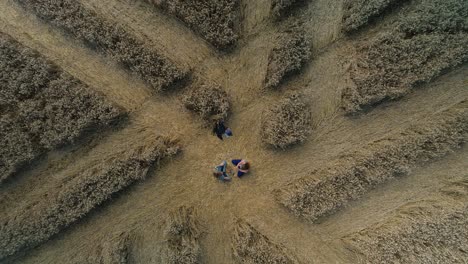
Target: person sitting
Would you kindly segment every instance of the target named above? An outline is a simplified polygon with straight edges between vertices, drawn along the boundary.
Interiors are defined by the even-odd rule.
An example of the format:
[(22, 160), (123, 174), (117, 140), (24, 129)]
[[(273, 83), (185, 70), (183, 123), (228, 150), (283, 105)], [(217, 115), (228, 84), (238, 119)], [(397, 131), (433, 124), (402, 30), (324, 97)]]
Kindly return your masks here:
[(250, 164), (246, 160), (242, 159), (233, 159), (232, 162), (232, 164), (236, 166), (237, 170), (237, 176), (240, 177), (249, 172)]
[(228, 162), (224, 161), (222, 163), (215, 167), (215, 171), (213, 172), (213, 176), (224, 182), (229, 181), (231, 181), (231, 177), (228, 175), (226, 171), (227, 167), (227, 163)]

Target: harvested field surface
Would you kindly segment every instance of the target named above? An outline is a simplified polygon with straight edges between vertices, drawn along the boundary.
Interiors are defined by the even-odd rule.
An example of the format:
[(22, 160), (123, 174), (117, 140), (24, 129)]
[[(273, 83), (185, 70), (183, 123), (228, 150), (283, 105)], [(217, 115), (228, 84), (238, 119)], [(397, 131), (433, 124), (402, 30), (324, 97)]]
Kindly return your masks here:
[(465, 1), (451, 0), (453, 1), (432, 0), (418, 6), (408, 14), (402, 15), (394, 26), (396, 30), (388, 31), (360, 44), (356, 61), (351, 70), (351, 78), (354, 84), (343, 91), (343, 108), (348, 112), (353, 113), (373, 106), (387, 100), (397, 99), (407, 94), (419, 84), (428, 82), (443, 72), (460, 65), (468, 60), (468, 23), (466, 18), (468, 13), (468, 5)]
[(183, 263), (190, 264), (201, 263), (201, 249), (199, 243), (199, 238), (201, 234), (200, 225), (198, 222), (195, 209), (182, 206), (175, 211), (171, 213), (167, 221), (165, 233), (167, 241), (167, 250), (164, 259), (164, 263)]
[(147, 0), (147, 1), (168, 13), (180, 19), (215, 47), (222, 50), (231, 47), (236, 44), (239, 36), (236, 28), (239, 18), (239, 0), (209, 0), (195, 1), (173, 0)]
[(238, 219), (236, 222), (232, 242), (233, 254), (238, 263), (249, 263), (254, 264), (273, 263), (275, 264), (298, 263), (292, 255), (283, 246), (275, 244), (244, 220)]
[(276, 46), (271, 50), (268, 60), (268, 66), (265, 78), (265, 88), (277, 88), (284, 79), (290, 76), (298, 73), (311, 56), (311, 46), (310, 42), (305, 35), (305, 33), (298, 25), (294, 25), (283, 33), (278, 37)]
[(398, 209), (397, 216), (365, 229), (360, 232), (351, 235), (345, 239), (356, 252), (363, 255), (361, 263), (464, 263), (468, 258), (468, 229), (466, 228), (468, 224), (468, 206), (465, 205), (457, 209), (447, 208), (451, 206), (446, 204), (441, 205), (433, 204), (429, 206), (422, 206), (418, 203), (414, 204), (410, 204)]
[(424, 162), (440, 157), (459, 147), (468, 140), (468, 102), (465, 101), (456, 106), (407, 129), (389, 137), (379, 139), (356, 151), (345, 155), (333, 163), (337, 165), (315, 171), (311, 174), (322, 175), (318, 179), (314, 177), (300, 179), (291, 183), (283, 189), (277, 191), (277, 197), (281, 203), (298, 216), (314, 221), (339, 209), (351, 201), (358, 198), (376, 186), (392, 178), (407, 174), (410, 168), (417, 163)]
[(97, 166), (89, 168), (63, 182), (58, 193), (49, 194), (47, 198), (27, 205), (15, 215), (2, 225), (0, 252), (1, 259), (18, 251), (33, 247), (56, 234), (62, 229), (79, 219), (111, 197), (111, 196), (139, 180), (143, 180), (152, 166), (164, 158), (172, 156), (178, 152), (179, 148), (175, 143), (163, 138), (158, 138), (150, 145), (141, 146), (132, 150), (127, 150), (112, 157), (105, 157)]
[(43, 20), (48, 22), (76, 38), (84, 42), (90, 48), (97, 50), (120, 64), (143, 79), (157, 91), (168, 89), (175, 82), (184, 78), (187, 73), (185, 70), (179, 68), (161, 54), (153, 50), (140, 41), (114, 22), (105, 20), (92, 11), (87, 9), (77, 1), (69, 0), (37, 0), (31, 1), (27, 0), (18, 0), (26, 9), (31, 11)]
[[(468, 160), (467, 136), (468, 110), (468, 66), (466, 58), (466, 0), (389, 1), (308, 0), (285, 1), (257, 0), (76, 0), (0, 0), (0, 57), (0, 143), (9, 147), (0, 146), (0, 170), (12, 165), (13, 174), (0, 184), (0, 262), (8, 264), (67, 263), (330, 263), (345, 264), (386, 260), (397, 262), (394, 252), (408, 263), (455, 262), (464, 257), (461, 225), (466, 223), (443, 216), (456, 216), (466, 207)], [(213, 132), (214, 121), (222, 117), (233, 136), (224, 135), (221, 141)], [(233, 159), (248, 160), (249, 172), (238, 178)], [(225, 160), (230, 182), (214, 177), (213, 172)], [(380, 225), (385, 226), (381, 237), (373, 235)], [(357, 30), (345, 31), (348, 20)], [(408, 250), (421, 252), (419, 258)]]
[(102, 96), (94, 92), (85, 84), (71, 76), (36, 52), (18, 43), (7, 35), (0, 33), (0, 66), (2, 70), (0, 74), (0, 146), (0, 182), (8, 178), (50, 150), (72, 143), (85, 134), (107, 126), (124, 115), (123, 111), (109, 102)]

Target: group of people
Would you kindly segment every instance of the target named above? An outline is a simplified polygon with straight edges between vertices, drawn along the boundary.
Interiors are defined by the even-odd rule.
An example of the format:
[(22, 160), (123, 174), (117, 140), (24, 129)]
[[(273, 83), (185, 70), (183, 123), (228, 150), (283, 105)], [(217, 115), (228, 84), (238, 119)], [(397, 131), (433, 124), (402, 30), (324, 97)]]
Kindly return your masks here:
[[(249, 172), (250, 167), (250, 163), (243, 159), (234, 159), (230, 162), (235, 166), (235, 172), (231, 168), (228, 173), (228, 165), (227, 161), (224, 161), (220, 164), (215, 167), (213, 174), (214, 177), (224, 182), (233, 180), (230, 174), (236, 175), (240, 178), (245, 174)], [(226, 127), (223, 120), (221, 118), (215, 122), (213, 129), (213, 133), (221, 140), (223, 140), (223, 137), (229, 137), (233, 135), (232, 130), (228, 127)]]
[[(214, 177), (224, 182), (233, 180), (232, 179), (232, 178), (229, 174), (233, 174), (233, 170), (229, 170), (229, 173), (228, 170), (228, 163), (224, 160), (222, 163), (215, 167), (215, 171), (213, 173)], [(250, 165), (249, 162), (243, 159), (234, 159), (230, 162), (235, 166), (236, 170), (234, 173), (236, 173), (239, 178), (243, 176), (245, 174), (249, 172)]]

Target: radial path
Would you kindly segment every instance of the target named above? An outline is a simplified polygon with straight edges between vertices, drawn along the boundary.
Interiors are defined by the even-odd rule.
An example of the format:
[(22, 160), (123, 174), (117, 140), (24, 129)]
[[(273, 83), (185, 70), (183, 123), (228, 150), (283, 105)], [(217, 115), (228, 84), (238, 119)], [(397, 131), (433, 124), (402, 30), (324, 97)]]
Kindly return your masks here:
[[(177, 64), (191, 69), (194, 77), (217, 83), (227, 91), (232, 101), (232, 115), (228, 122), (234, 133), (234, 137), (221, 141), (180, 103), (180, 92), (156, 94), (143, 82), (59, 31), (21, 9), (13, 0), (0, 0), (0, 31), (7, 33), (25, 45), (36, 50), (128, 111), (130, 116), (124, 127), (101, 136), (81, 148), (51, 154), (47, 163), (21, 177), (0, 194), (1, 219), (14, 213), (15, 208), (25, 201), (37, 199), (48, 192), (57, 191), (56, 183), (65, 175), (89, 165), (94, 156), (114, 154), (116, 146), (141, 142), (159, 134), (164, 134), (179, 139), (184, 151), (172, 160), (165, 162), (144, 181), (137, 183), (50, 240), (25, 254), (8, 260), (15, 263), (83, 263), (88, 256), (82, 252), (92, 252), (107, 235), (122, 231), (138, 234), (134, 255), (135, 264), (157, 262), (164, 243), (162, 228), (167, 213), (182, 205), (193, 206), (198, 210), (204, 233), (201, 240), (204, 263), (233, 263), (231, 244), (231, 237), (235, 219), (239, 217), (247, 220), (273, 241), (288, 248), (304, 263), (353, 263), (357, 259), (343, 245), (339, 238), (375, 221), (406, 200), (415, 200), (433, 191), (432, 187), (426, 186), (420, 195), (412, 195), (426, 178), (437, 187), (443, 184), (444, 172), (456, 166), (466, 166), (466, 149), (438, 162), (446, 164), (434, 169), (434, 174), (429, 168), (416, 171), (414, 177), (371, 193), (367, 201), (353, 203), (350, 210), (333, 216), (323, 223), (312, 224), (295, 217), (274, 200), (273, 190), (296, 178), (306, 175), (354, 147), (403, 129), (419, 120), (468, 98), (467, 81), (468, 65), (444, 75), (399, 101), (389, 103), (363, 116), (351, 118), (342, 113), (339, 106), (340, 90), (348, 81), (345, 76), (348, 65), (342, 59), (349, 51), (355, 40), (344, 39), (339, 31), (342, 9), (324, 0), (312, 1), (304, 7), (303, 15), (312, 18), (304, 23), (313, 40), (314, 59), (307, 65), (302, 74), (288, 83), (288, 89), (301, 91), (310, 99), (314, 118), (311, 138), (302, 145), (283, 152), (271, 149), (261, 143), (260, 124), (262, 113), (277, 102), (284, 92), (263, 91), (262, 87), (269, 53), (276, 35), (276, 24), (268, 18), (269, 1), (241, 1), (242, 16), (244, 20), (240, 45), (230, 53), (219, 52), (179, 21), (139, 1), (113, 0), (96, 1), (80, 0), (84, 5), (110, 20), (117, 20), (146, 43), (163, 52)], [(246, 177), (224, 184), (214, 180), (210, 173), (217, 163), (233, 158), (245, 158), (252, 162), (252, 171)], [(379, 196), (382, 192), (391, 198), (379, 209)], [(397, 189), (401, 189), (404, 195), (398, 197)]]

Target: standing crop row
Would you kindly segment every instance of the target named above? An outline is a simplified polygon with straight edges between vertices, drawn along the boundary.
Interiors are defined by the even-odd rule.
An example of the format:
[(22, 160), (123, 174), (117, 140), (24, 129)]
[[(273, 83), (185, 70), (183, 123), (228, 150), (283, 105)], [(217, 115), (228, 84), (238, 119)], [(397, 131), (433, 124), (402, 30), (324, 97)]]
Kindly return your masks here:
[(201, 237), (200, 225), (195, 208), (182, 206), (170, 213), (166, 223), (166, 227), (164, 231), (167, 244), (166, 250), (162, 257), (165, 263), (172, 264), (184, 263), (185, 264), (194, 264), (201, 263), (201, 258), (200, 235)]
[(0, 228), (0, 259), (24, 250), (37, 246), (81, 218), (108, 199), (114, 194), (124, 189), (133, 183), (146, 178), (149, 170), (163, 159), (175, 155), (179, 150), (179, 146), (174, 142), (158, 136), (153, 142), (145, 142), (141, 145), (126, 149), (102, 159), (95, 165), (90, 167), (62, 182), (55, 192), (49, 192), (48, 195), (24, 205), (24, 207), (20, 208), (3, 223)]
[(354, 113), (373, 106), (387, 100), (400, 98), (422, 83), (429, 82), (444, 72), (460, 65), (468, 60), (468, 21), (466, 17), (468, 13), (468, 5), (466, 0), (430, 0), (416, 6), (411, 12), (400, 16), (393, 29), (361, 43), (357, 51), (357, 59), (352, 68), (350, 74), (353, 84), (345, 88), (342, 95), (343, 108), (349, 113)]
[(205, 121), (211, 122), (213, 118), (221, 119), (225, 119), (228, 117), (231, 105), (229, 96), (221, 87), (215, 84), (207, 83), (200, 83), (194, 82), (191, 89), (187, 90), (182, 97), (182, 101), (184, 105), (187, 109), (192, 111), (202, 118)]
[(429, 207), (425, 207), (421, 204), (413, 204), (413, 206), (406, 205), (399, 209), (397, 216), (392, 217), (384, 222), (376, 224), (361, 231), (347, 236), (345, 239), (356, 252), (363, 255), (368, 263), (464, 263), (468, 258), (468, 205), (458, 209), (450, 208), (447, 204), (439, 205), (435, 204)]
[(264, 81), (265, 88), (274, 89), (278, 88), (282, 82), (286, 79), (298, 73), (305, 65), (311, 56), (311, 45), (310, 41), (307, 37), (305, 32), (301, 25), (295, 25), (297, 24), (291, 26), (280, 34), (274, 47), (269, 54), (267, 70)]
[(343, 20), (343, 31), (349, 33), (357, 30), (363, 27), (369, 23), (373, 19), (381, 15), (387, 10), (393, 7), (409, 1), (407, 0), (345, 0), (343, 6), (344, 11)]
[(121, 26), (112, 21), (107, 20), (101, 17), (93, 11), (84, 7), (79, 1), (69, 0), (16, 0), (27, 9), (34, 13), (43, 20), (63, 30), (75, 38), (83, 42), (89, 47), (103, 54), (116, 61), (125, 68), (134, 73), (149, 84), (157, 91), (168, 89), (173, 83), (184, 78), (187, 72), (176, 67), (173, 62), (148, 46), (129, 33)]
[(310, 134), (311, 128), (311, 110), (309, 104), (301, 94), (294, 93), (286, 96), (265, 113), (261, 122), (261, 136), (262, 142), (267, 144), (267, 145), (282, 149), (304, 142)]
[(88, 86), (62, 70), (31, 49), (25, 47), (6, 35), (0, 34), (0, 101), (0, 182), (10, 177), (20, 169), (46, 152), (61, 146), (71, 143), (87, 132), (110, 124), (124, 114), (121, 110), (113, 105), (103, 97), (92, 91)]
[(238, 26), (240, 11), (238, 0), (201, 0), (195, 1), (173, 0), (146, 0), (150, 3), (164, 10), (168, 13), (178, 18), (199, 34), (210, 43), (218, 49), (226, 49), (234, 45), (238, 39)]
[(233, 253), (236, 263), (247, 263), (268, 264), (272, 263), (277, 264), (294, 264), (298, 262), (295, 256), (287, 249), (282, 245), (273, 243), (270, 239), (258, 231), (250, 224), (244, 220), (240, 219), (237, 219), (232, 237), (232, 245)]
[(393, 178), (407, 174), (410, 168), (418, 163), (429, 161), (447, 154), (464, 143), (468, 141), (468, 102), (465, 101), (412, 127), (388, 137), (371, 143), (362, 148), (355, 151), (337, 161), (338, 166), (327, 167), (313, 172), (313, 175), (295, 180), (283, 188), (276, 191), (276, 195), (279, 201), (296, 215), (315, 222), (322, 217), (333, 213), (346, 205), (351, 201), (357, 199), (378, 185)]

